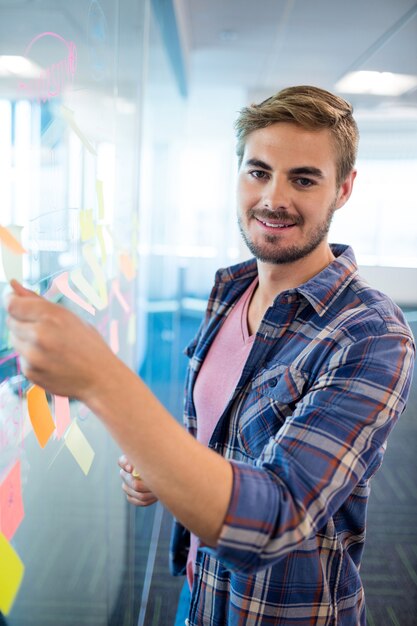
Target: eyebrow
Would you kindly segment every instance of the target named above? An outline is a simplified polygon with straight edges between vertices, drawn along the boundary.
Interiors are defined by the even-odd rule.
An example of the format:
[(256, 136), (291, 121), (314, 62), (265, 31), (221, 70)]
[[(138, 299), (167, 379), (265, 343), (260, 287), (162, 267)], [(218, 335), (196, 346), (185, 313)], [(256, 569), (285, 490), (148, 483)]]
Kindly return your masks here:
[(263, 161), (258, 159), (252, 158), (253, 159), (249, 159), (245, 162), (245, 166), (251, 166), (258, 167), (264, 169), (268, 171), (272, 171), (272, 167)]
[(302, 176), (307, 175), (312, 176), (316, 178), (324, 178), (324, 174), (323, 173), (320, 169), (313, 166), (300, 166), (302, 167), (293, 168), (289, 170), (290, 175), (295, 175)]
[[(325, 177), (321, 169), (312, 166), (299, 166), (301, 167), (291, 168), (288, 173), (292, 176), (304, 176), (306, 175), (321, 179)], [(252, 158), (245, 161), (245, 166), (258, 167), (270, 172), (273, 171), (273, 168), (265, 162), (259, 159)]]

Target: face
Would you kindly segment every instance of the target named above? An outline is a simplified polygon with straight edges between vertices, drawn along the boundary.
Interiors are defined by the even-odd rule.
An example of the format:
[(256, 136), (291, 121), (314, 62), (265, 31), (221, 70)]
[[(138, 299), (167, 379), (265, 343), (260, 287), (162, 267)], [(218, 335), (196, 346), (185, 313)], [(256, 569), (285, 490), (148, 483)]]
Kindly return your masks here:
[(254, 131), (248, 136), (238, 177), (237, 197), (239, 226), (245, 242), (254, 256), (263, 263), (280, 264), (291, 263), (314, 255), (318, 261), (328, 253), (327, 235), (334, 211), (342, 206), (350, 195), (355, 174), (353, 171), (338, 189), (336, 182), (336, 156), (332, 137), (329, 130), (310, 131), (291, 123), (277, 123), (265, 128)]

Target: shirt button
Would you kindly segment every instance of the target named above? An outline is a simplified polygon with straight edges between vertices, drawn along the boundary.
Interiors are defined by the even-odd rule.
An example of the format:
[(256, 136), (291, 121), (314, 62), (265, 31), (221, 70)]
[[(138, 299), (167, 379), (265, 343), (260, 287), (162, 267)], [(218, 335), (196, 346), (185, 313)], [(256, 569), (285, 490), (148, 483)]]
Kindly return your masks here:
[(275, 387), (276, 386), (278, 381), (277, 382), (277, 378), (273, 377), (275, 378), (273, 378), (268, 381), (268, 385), (271, 387)]

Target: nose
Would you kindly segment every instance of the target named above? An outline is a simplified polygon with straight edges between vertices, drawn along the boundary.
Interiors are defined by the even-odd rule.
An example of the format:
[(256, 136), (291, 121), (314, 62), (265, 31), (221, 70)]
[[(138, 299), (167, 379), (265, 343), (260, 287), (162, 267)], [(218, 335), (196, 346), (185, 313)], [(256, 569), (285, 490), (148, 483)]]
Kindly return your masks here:
[(290, 192), (290, 187), (288, 181), (282, 176), (278, 176), (276, 177), (272, 177), (264, 188), (263, 198), (262, 196), (263, 207), (272, 210), (287, 210), (291, 207)]

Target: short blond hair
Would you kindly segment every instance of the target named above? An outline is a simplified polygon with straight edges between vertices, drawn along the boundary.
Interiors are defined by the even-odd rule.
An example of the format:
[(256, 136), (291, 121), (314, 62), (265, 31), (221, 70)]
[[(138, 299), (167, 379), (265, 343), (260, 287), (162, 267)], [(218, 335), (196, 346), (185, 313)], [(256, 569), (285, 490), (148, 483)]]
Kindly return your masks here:
[(353, 106), (343, 99), (323, 89), (312, 86), (302, 85), (285, 88), (259, 104), (253, 104), (242, 109), (235, 123), (237, 142), (236, 151), (240, 167), (243, 157), (247, 137), (251, 132), (279, 122), (293, 123), (309, 130), (329, 129), (333, 137), (337, 158), (337, 186), (341, 185), (348, 175), (354, 168), (357, 154), (359, 135), (357, 124), (353, 117)]

